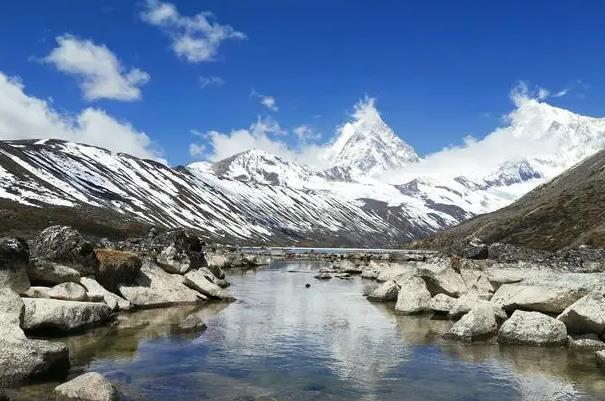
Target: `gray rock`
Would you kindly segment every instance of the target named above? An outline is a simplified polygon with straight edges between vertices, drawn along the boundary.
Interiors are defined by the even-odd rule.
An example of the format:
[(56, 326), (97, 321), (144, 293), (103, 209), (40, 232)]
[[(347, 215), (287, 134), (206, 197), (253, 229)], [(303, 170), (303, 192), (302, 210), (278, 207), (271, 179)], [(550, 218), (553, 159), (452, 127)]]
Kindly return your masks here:
[(332, 275), (328, 273), (320, 273), (316, 275), (315, 274), (314, 278), (320, 280), (327, 280), (332, 279)]
[(498, 330), (498, 323), (493, 308), (489, 305), (480, 305), (473, 308), (451, 327), (451, 328), (444, 336), (444, 338), (465, 341), (470, 341), (488, 338), (496, 334)]
[(59, 284), (51, 288), (46, 294), (50, 298), (61, 300), (74, 301), (85, 301), (88, 299), (86, 291), (84, 287), (79, 284), (71, 282), (67, 282), (65, 283)]
[(215, 299), (225, 301), (233, 301), (234, 299), (229, 293), (229, 292), (208, 280), (202, 271), (196, 269), (190, 271), (184, 275), (184, 284), (206, 296)]
[(70, 381), (55, 387), (53, 394), (55, 401), (118, 401), (118, 392), (111, 382), (102, 375), (95, 372), (90, 372), (77, 377)]
[(445, 268), (436, 273), (427, 269), (420, 269), (418, 273), (425, 281), (428, 289), (432, 296), (439, 294), (445, 294), (452, 297), (459, 297), (468, 291), (468, 290), (461, 275), (452, 269), (450, 268)]
[(429, 305), (430, 309), (436, 314), (441, 315), (445, 315), (449, 313), (453, 309), (456, 304), (457, 299), (444, 294), (438, 294), (432, 298)]
[(76, 270), (70, 267), (46, 260), (42, 260), (38, 258), (32, 258), (27, 269), (27, 273), (31, 281), (37, 284), (48, 285), (54, 285), (69, 282), (79, 282), (80, 277), (80, 273)]
[(390, 280), (383, 283), (375, 289), (368, 295), (368, 299), (376, 301), (385, 302), (396, 301), (399, 293), (399, 287), (395, 281)]
[(601, 341), (597, 335), (593, 334), (589, 334), (585, 335), (574, 335), (568, 336), (568, 347), (575, 350), (582, 351), (589, 351), (593, 352), (596, 351), (605, 350), (605, 342)]
[(538, 312), (529, 312), (517, 310), (513, 314), (502, 326), (498, 333), (498, 342), (502, 343), (511, 344), (548, 345), (564, 345), (567, 340), (567, 331), (565, 325), (559, 320)]
[(341, 272), (351, 274), (360, 274), (362, 273), (362, 269), (360, 265), (355, 264), (353, 261), (344, 259), (337, 263), (334, 267)]
[(578, 300), (562, 312), (558, 317), (567, 327), (569, 333), (577, 334), (594, 333), (601, 336), (605, 330), (605, 299), (601, 293), (591, 293)]
[(117, 295), (107, 290), (103, 287), (95, 280), (89, 277), (82, 277), (80, 282), (86, 289), (88, 298), (92, 301), (99, 302), (103, 302), (107, 305), (114, 311), (124, 311), (132, 309), (132, 304), (128, 301)]
[(23, 323), (25, 310), (24, 302), (17, 293), (8, 288), (0, 288), (0, 339), (0, 388), (19, 384), (51, 374), (62, 374), (69, 368), (68, 348), (64, 345), (47, 341), (27, 339), (23, 331), (20, 327)]
[(411, 277), (400, 283), (400, 289), (395, 308), (396, 313), (405, 315), (412, 314), (416, 314), (430, 311), (430, 305), (431, 295), (427, 288), (425, 281), (419, 277)]
[(579, 299), (586, 295), (587, 291), (580, 288), (562, 287), (541, 285), (505, 284), (500, 287), (495, 293), (491, 300), (500, 307), (509, 312), (519, 309), (529, 311), (535, 311), (552, 314), (559, 314)]
[(363, 269), (361, 273), (361, 277), (365, 279), (373, 279), (371, 280), (377, 279), (379, 275), (379, 271), (373, 267), (369, 266), (364, 268)]
[(143, 265), (139, 274), (135, 280), (135, 284), (131, 286), (121, 286), (119, 289), (120, 294), (127, 300), (135, 306), (140, 307), (154, 307), (183, 304), (191, 304), (205, 301), (207, 297), (196, 291), (190, 288), (184, 284), (184, 276), (176, 274), (172, 274), (168, 273), (148, 259), (144, 259)]
[(212, 270), (217, 269), (225, 269), (231, 267), (230, 258), (223, 254), (209, 251), (205, 253), (205, 258), (207, 263), (207, 267)]
[(484, 298), (491, 298), (495, 290), (493, 285), (489, 280), (487, 275), (480, 271), (476, 270), (466, 269), (461, 269), (461, 275), (466, 286), (470, 290), (476, 290)]
[(111, 309), (105, 304), (88, 302), (66, 301), (53, 299), (29, 298), (24, 298), (25, 311), (23, 325), (25, 331), (49, 333), (47, 332), (58, 332), (65, 333), (79, 330), (101, 324), (107, 321), (111, 317), (112, 313)]
[(72, 267), (82, 275), (86, 275), (93, 274), (98, 264), (92, 243), (84, 239), (77, 230), (67, 226), (51, 226), (41, 232), (30, 241), (30, 252), (32, 257), (47, 260)]
[(142, 260), (137, 254), (126, 251), (121, 251), (110, 249), (97, 249), (95, 253), (100, 261), (95, 273), (97, 281), (110, 292), (117, 293), (120, 286), (126, 286), (134, 284), (140, 272), (142, 264)]
[(0, 287), (7, 287), (12, 289), (19, 293), (26, 291), (30, 286), (30, 282), (26, 270), (29, 263), (29, 250), (26, 242), (17, 238), (9, 238), (5, 237), (0, 239)]
[(35, 380), (50, 377), (58, 377), (63, 375), (69, 368), (69, 351), (65, 344), (43, 340), (33, 340), (23, 337), (9, 337), (4, 330), (0, 329), (0, 388), (22, 384)]
[(476, 290), (472, 290), (456, 300), (453, 307), (448, 314), (451, 319), (458, 319), (467, 313), (476, 306), (483, 305), (489, 306), (500, 321), (506, 320), (508, 316), (504, 310), (492, 302), (481, 299), (481, 295)]
[(207, 327), (203, 320), (196, 314), (194, 313), (189, 315), (182, 321), (178, 325), (179, 331), (184, 332), (200, 332), (206, 330)]

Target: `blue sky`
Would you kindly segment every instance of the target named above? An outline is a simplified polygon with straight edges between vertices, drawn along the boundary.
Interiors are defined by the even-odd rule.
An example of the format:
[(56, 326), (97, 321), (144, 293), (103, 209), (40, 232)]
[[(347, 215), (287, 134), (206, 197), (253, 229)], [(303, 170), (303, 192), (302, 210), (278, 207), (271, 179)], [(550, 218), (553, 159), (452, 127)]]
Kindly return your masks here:
[[(293, 148), (301, 146), (292, 130), (304, 124), (322, 135), (312, 140), (322, 143), (333, 138), (336, 127), (346, 121), (355, 103), (366, 95), (377, 98), (377, 106), (387, 123), (422, 155), (462, 141), (465, 135), (483, 137), (503, 122), (500, 117), (514, 108), (508, 93), (522, 79), (532, 88), (545, 87), (553, 94), (566, 90), (565, 96), (547, 98), (549, 103), (588, 115), (605, 116), (605, 23), (605, 2), (506, 1), (498, 5), (468, 1), (417, 2), (387, 1), (242, 0), (171, 1), (180, 18), (190, 18), (202, 12), (213, 12), (210, 22), (233, 28), (218, 45), (211, 60), (194, 60), (170, 47), (180, 29), (152, 22), (141, 15), (151, 6), (145, 1), (25, 1), (3, 3), (0, 24), (0, 72), (9, 77), (18, 77), (26, 96), (47, 100), (50, 107), (66, 119), (92, 107), (152, 138), (170, 164), (188, 163), (205, 155), (190, 156), (191, 142), (210, 146), (190, 132), (227, 131), (248, 127), (260, 117), (270, 116), (285, 132), (280, 139)], [(118, 59), (124, 75), (136, 68), (145, 75), (133, 78), (139, 95), (87, 97), (74, 73), (67, 73), (49, 55), (58, 47), (57, 36), (104, 46)], [(277, 111), (260, 104), (262, 98), (273, 97)], [(12, 133), (4, 131), (0, 135), (6, 139)]]

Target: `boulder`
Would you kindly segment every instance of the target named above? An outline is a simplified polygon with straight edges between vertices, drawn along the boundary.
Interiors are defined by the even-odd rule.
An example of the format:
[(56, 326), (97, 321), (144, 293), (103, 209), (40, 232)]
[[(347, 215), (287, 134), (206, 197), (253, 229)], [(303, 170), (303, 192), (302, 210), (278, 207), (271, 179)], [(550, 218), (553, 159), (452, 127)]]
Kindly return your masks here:
[(369, 266), (364, 268), (363, 269), (361, 273), (361, 278), (368, 279), (373, 279), (371, 280), (377, 279), (379, 275), (379, 271), (376, 268)]
[(66, 301), (53, 299), (31, 298), (24, 298), (25, 311), (24, 315), (23, 328), (26, 332), (45, 333), (64, 333), (76, 331), (101, 324), (109, 320), (112, 314), (111, 309), (106, 305), (101, 303)]
[(57, 226), (59, 225), (46, 228), (30, 241), (30, 252), (32, 257), (47, 260), (72, 267), (82, 275), (86, 275), (93, 274), (98, 263), (92, 243), (83, 238), (77, 230), (68, 226)]
[(118, 392), (111, 382), (102, 375), (95, 372), (89, 372), (56, 387), (53, 392), (54, 401), (118, 401)]
[(43, 340), (34, 340), (25, 338), (25, 336), (8, 336), (4, 330), (0, 328), (0, 388), (12, 386), (21, 384), (36, 380), (52, 377), (59, 377), (65, 374), (69, 368), (69, 351), (65, 344)]
[(182, 321), (178, 323), (178, 328), (180, 332), (200, 332), (206, 330), (207, 327), (203, 320), (196, 314), (194, 313), (189, 315)]
[(492, 309), (498, 320), (502, 321), (507, 319), (508, 317), (505, 311), (497, 305), (492, 302), (481, 299), (481, 295), (476, 290), (472, 290), (456, 300), (453, 307), (448, 314), (451, 319), (458, 319), (467, 313), (476, 306), (483, 305), (489, 306)]
[(567, 331), (565, 325), (561, 321), (544, 314), (537, 312), (531, 312), (516, 310), (510, 318), (503, 324), (498, 333), (498, 342), (508, 344), (550, 345), (564, 345), (567, 340)]
[(190, 288), (184, 284), (184, 277), (181, 275), (168, 273), (153, 262), (150, 259), (146, 258), (136, 279), (134, 285), (126, 286), (120, 286), (119, 293), (128, 301), (135, 306), (140, 307), (154, 307), (184, 304), (189, 304), (201, 302), (207, 299), (204, 295)]
[(431, 295), (427, 288), (425, 281), (419, 277), (411, 277), (400, 283), (400, 288), (395, 308), (395, 312), (399, 314), (416, 314), (430, 311), (430, 305)]
[(451, 268), (445, 268), (436, 273), (427, 269), (420, 269), (418, 273), (425, 281), (428, 289), (432, 296), (439, 294), (445, 294), (455, 298), (459, 297), (468, 291), (468, 290), (461, 275)]
[(205, 276), (203, 271), (196, 269), (190, 271), (184, 275), (184, 284), (206, 296), (215, 299), (225, 301), (232, 301), (235, 299), (230, 296), (229, 292), (210, 281)]
[(76, 270), (70, 267), (46, 260), (44, 260), (37, 258), (32, 258), (27, 269), (27, 273), (31, 281), (37, 284), (44, 285), (54, 285), (69, 282), (79, 282), (80, 277), (80, 273)]
[(447, 315), (453, 309), (456, 304), (457, 299), (444, 294), (438, 294), (432, 298), (429, 305), (430, 309), (437, 315)]
[(315, 274), (314, 278), (320, 280), (327, 280), (332, 279), (332, 275), (329, 273), (320, 273), (316, 275)]
[(591, 293), (578, 300), (562, 312), (558, 317), (567, 327), (568, 333), (579, 334), (594, 333), (601, 336), (605, 331), (605, 298), (602, 293)]
[(18, 293), (22, 293), (30, 287), (30, 282), (26, 270), (29, 263), (29, 250), (26, 242), (20, 239), (4, 237), (0, 239), (0, 287), (7, 287), (12, 289)]
[(586, 295), (587, 291), (581, 288), (539, 285), (505, 284), (500, 287), (494, 294), (491, 300), (508, 312), (516, 310), (534, 311), (552, 314), (559, 314), (579, 299)]
[(496, 334), (498, 330), (498, 323), (493, 308), (489, 305), (479, 305), (474, 307), (458, 321), (450, 329), (444, 336), (444, 338), (465, 341), (470, 341), (488, 338)]
[(45, 294), (50, 298), (61, 300), (74, 301), (85, 301), (89, 298), (87, 296), (86, 289), (81, 285), (76, 283), (70, 282), (59, 284), (49, 289)]
[(205, 252), (205, 258), (207, 263), (207, 267), (212, 270), (217, 269), (224, 269), (232, 267), (231, 264), (231, 259), (227, 255), (215, 252)]
[(396, 301), (398, 296), (399, 291), (399, 287), (395, 281), (390, 280), (383, 283), (375, 289), (368, 295), (368, 299), (376, 301), (385, 302)]
[(24, 302), (17, 293), (8, 288), (0, 288), (0, 340), (0, 388), (19, 384), (54, 374), (63, 374), (69, 367), (68, 348), (63, 344), (40, 340), (31, 340), (26, 338), (24, 332), (20, 327), (23, 323), (25, 310)]
[(190, 231), (182, 229), (176, 229), (165, 232), (159, 235), (154, 238), (152, 243), (157, 252), (156, 261), (166, 272), (176, 274), (184, 274), (193, 269), (198, 269), (207, 265), (203, 250), (203, 243), (197, 235)]
[(110, 249), (96, 249), (95, 253), (100, 261), (95, 273), (97, 281), (105, 288), (109, 291), (117, 293), (120, 286), (126, 286), (134, 284), (135, 280), (139, 274), (142, 264), (141, 258), (135, 253)]
[(593, 334), (589, 334), (585, 335), (572, 335), (568, 336), (568, 347), (571, 349), (581, 351), (589, 351), (593, 352), (596, 351), (605, 350), (605, 342), (601, 341), (597, 335)]
[(0, 287), (0, 316), (1, 328), (6, 330), (14, 328), (19, 329), (23, 322), (24, 310), (24, 304), (20, 296), (12, 289), (5, 287)]
[(475, 290), (485, 298), (491, 298), (495, 290), (492, 284), (489, 280), (487, 275), (482, 272), (477, 270), (467, 269), (461, 269), (461, 275), (466, 287), (470, 290)]
[(80, 282), (86, 289), (88, 298), (92, 301), (99, 302), (103, 302), (107, 305), (114, 311), (124, 311), (129, 310), (133, 307), (130, 302), (111, 292), (110, 292), (103, 287), (95, 280), (89, 277), (82, 277)]
[(471, 240), (469, 243), (465, 244), (463, 248), (461, 253), (464, 258), (469, 259), (487, 259), (488, 255), (488, 246), (480, 241), (478, 240)]
[(340, 262), (335, 265), (335, 268), (341, 272), (351, 274), (361, 274), (362, 270), (361, 266), (356, 264), (350, 260), (341, 260)]

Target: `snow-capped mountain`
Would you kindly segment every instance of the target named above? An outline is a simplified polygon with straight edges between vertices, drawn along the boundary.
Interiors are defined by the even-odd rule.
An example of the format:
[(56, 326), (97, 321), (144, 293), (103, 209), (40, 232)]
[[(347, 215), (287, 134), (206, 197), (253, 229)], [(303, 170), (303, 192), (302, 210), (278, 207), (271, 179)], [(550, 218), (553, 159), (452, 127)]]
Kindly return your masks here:
[[(463, 175), (419, 175), (396, 185), (375, 180), (372, 176), (390, 169), (411, 169), (424, 163), (408, 145), (401, 141), (376, 113), (360, 108), (354, 121), (342, 127), (339, 137), (329, 148), (334, 163), (329, 170), (321, 171), (257, 150), (244, 152), (215, 163), (202, 162), (176, 168), (91, 146), (56, 140), (0, 141), (0, 199), (34, 207), (67, 207), (77, 211), (92, 207), (155, 225), (169, 227), (185, 226), (198, 230), (211, 240), (252, 244), (381, 246), (397, 246), (408, 240), (424, 236), (457, 224), (471, 217), (503, 207), (596, 151), (605, 147), (605, 120), (582, 116), (535, 101), (529, 101), (510, 114), (510, 125), (497, 130), (481, 142), (464, 149), (464, 156), (488, 153), (490, 148), (506, 151), (503, 145), (515, 144), (509, 153), (501, 155), (501, 162), (484, 169), (476, 168)], [(527, 149), (528, 144), (537, 150), (535, 154), (517, 151)]]
[(400, 168), (412, 163), (416, 162), (420, 159), (413, 148), (396, 135), (392, 129), (385, 123), (374, 106), (374, 99), (370, 99), (358, 104), (354, 114), (354, 120), (345, 124), (340, 128), (335, 141), (326, 151), (326, 156), (330, 164), (327, 173), (334, 178), (360, 180), (365, 178), (379, 175), (385, 171)]
[[(269, 185), (278, 185), (287, 186), (293, 188), (302, 188), (309, 184), (325, 182), (324, 175), (306, 166), (286, 161), (277, 156), (267, 152), (254, 149), (244, 152), (240, 153), (218, 162), (211, 165), (210, 168), (217, 176), (246, 182)], [(204, 169), (199, 163), (195, 163), (188, 166), (199, 172)]]

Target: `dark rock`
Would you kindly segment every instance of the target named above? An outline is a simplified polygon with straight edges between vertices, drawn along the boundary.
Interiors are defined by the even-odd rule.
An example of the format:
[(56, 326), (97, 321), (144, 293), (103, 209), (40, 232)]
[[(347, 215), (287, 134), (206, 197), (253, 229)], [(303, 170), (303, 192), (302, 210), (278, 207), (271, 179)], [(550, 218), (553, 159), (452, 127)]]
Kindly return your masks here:
[(482, 259), (486, 259), (488, 256), (488, 246), (485, 244), (477, 240), (472, 240), (464, 247), (462, 251), (462, 255), (464, 258), (477, 260)]
[(78, 282), (81, 276), (78, 271), (70, 267), (46, 260), (44, 260), (37, 258), (32, 258), (28, 267), (27, 273), (31, 281), (37, 285), (54, 285), (69, 282)]
[(9, 238), (5, 237), (0, 239), (0, 287), (8, 287), (19, 293), (26, 291), (30, 286), (30, 282), (27, 275), (26, 270), (29, 263), (29, 250), (26, 242), (17, 238)]
[(152, 248), (155, 250), (157, 263), (165, 270), (170, 273), (184, 274), (193, 269), (197, 269), (207, 266), (203, 251), (203, 241), (194, 233), (190, 231), (181, 229), (176, 229), (155, 236), (152, 240)]
[(66, 265), (75, 269), (82, 275), (86, 275), (93, 274), (98, 265), (98, 261), (95, 254), (93, 244), (82, 237), (78, 231), (68, 226), (51, 226), (41, 232), (31, 240), (30, 245), (31, 256)]

